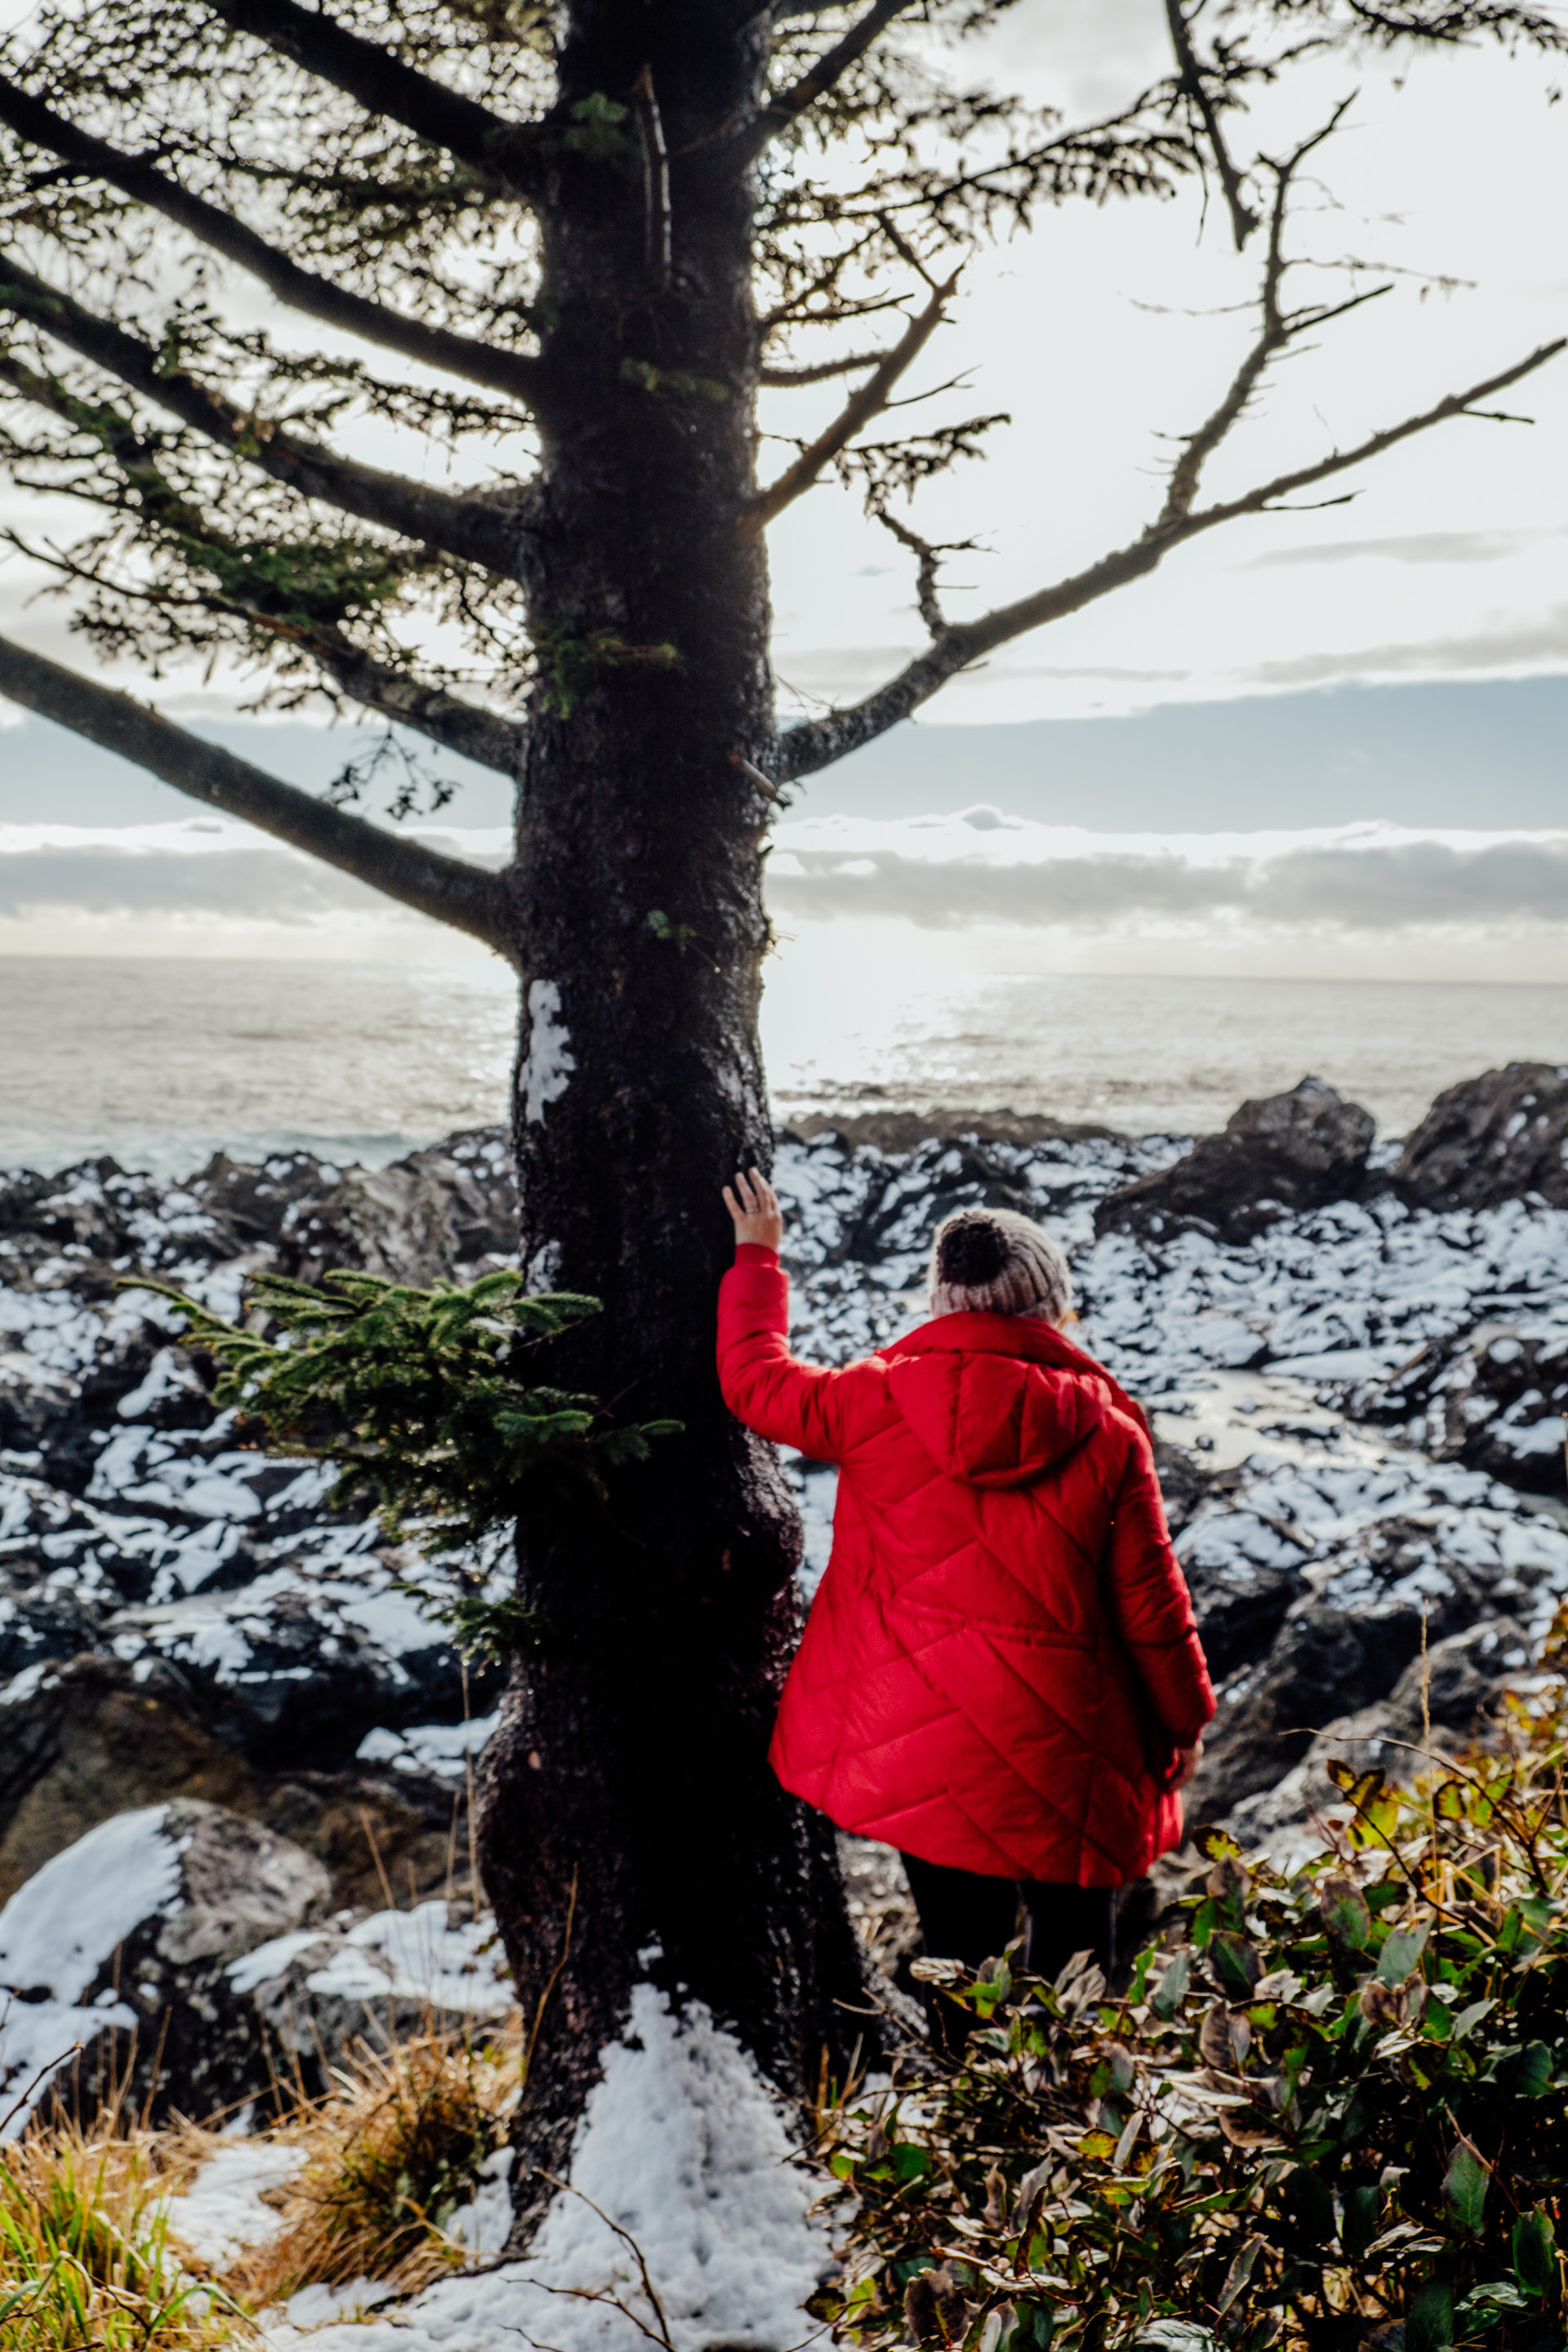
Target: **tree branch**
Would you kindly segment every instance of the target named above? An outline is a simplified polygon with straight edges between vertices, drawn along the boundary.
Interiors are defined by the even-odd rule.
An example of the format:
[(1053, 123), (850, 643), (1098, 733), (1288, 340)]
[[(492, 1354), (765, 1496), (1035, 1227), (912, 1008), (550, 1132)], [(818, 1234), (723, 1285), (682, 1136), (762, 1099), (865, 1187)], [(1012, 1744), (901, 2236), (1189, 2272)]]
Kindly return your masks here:
[(926, 307), (910, 320), (902, 338), (888, 352), (867, 382), (852, 395), (836, 419), (773, 484), (759, 492), (746, 511), (742, 528), (750, 533), (764, 526), (794, 500), (808, 490), (831, 461), (872, 417), (886, 408), (892, 390), (942, 320), (945, 307), (958, 283), (958, 270), (934, 288)]
[(368, 112), (402, 124), (422, 141), (507, 184), (517, 194), (533, 194), (545, 157), (545, 141), (540, 125), (518, 125), (409, 67), (385, 48), (345, 30), (322, 10), (308, 10), (292, 0), (205, 0), (214, 14), (356, 100)]
[(476, 499), (467, 500), (341, 457), (258, 419), (165, 363), (157, 351), (38, 279), (7, 255), (0, 253), (0, 309), (7, 309), (176, 416), (207, 438), (307, 498), (321, 499), (361, 519), (507, 577), (515, 576), (516, 520)]
[(388, 720), (414, 728), (447, 750), (516, 781), (522, 756), (525, 730), (521, 725), (495, 715), (374, 656), (343, 637), (306, 639), (304, 646), (350, 698)]
[(388, 897), (471, 935), (510, 958), (507, 886), (501, 877), (384, 831), (262, 772), (227, 751), (208, 744), (140, 703), (0, 637), (0, 694), (156, 775), (180, 792), (242, 820), (359, 879)]
[(142, 159), (125, 154), (68, 121), (40, 100), (0, 76), (0, 119), (23, 141), (120, 189), (134, 201), (155, 210), (260, 279), (278, 299), (291, 308), (426, 364), (532, 404), (540, 390), (541, 362), (530, 355), (494, 350), (477, 341), (407, 318), (305, 270), (247, 226)]
[(1184, 0), (1165, 0), (1167, 22), (1179, 68), (1180, 85), (1195, 105), (1204, 123), (1230, 215), (1237, 252), (1241, 252), (1260, 217), (1246, 201), (1243, 180), (1230, 155), (1215, 104), (1194, 49)]
[(775, 769), (781, 783), (824, 769), (907, 717), (960, 672), (1005, 643), (1074, 612), (1154, 571), (1173, 547), (1241, 516), (1273, 511), (1291, 494), (1342, 474), (1438, 424), (1467, 415), (1486, 415), (1477, 404), (1534, 372), (1568, 348), (1568, 336), (1542, 346), (1511, 367), (1356, 444), (1253, 488), (1239, 498), (1152, 524), (1138, 540), (1064, 581), (969, 623), (950, 625), (899, 675), (858, 704), (791, 729), (782, 736)]
[(805, 75), (763, 107), (731, 145), (731, 158), (741, 168), (752, 162), (773, 139), (789, 127), (841, 79), (894, 18), (913, 5), (913, 0), (873, 0), (873, 4)]
[(879, 364), (886, 355), (883, 352), (872, 352), (795, 368), (773, 367), (763, 364), (759, 373), (759, 382), (765, 388), (786, 388), (809, 385)]

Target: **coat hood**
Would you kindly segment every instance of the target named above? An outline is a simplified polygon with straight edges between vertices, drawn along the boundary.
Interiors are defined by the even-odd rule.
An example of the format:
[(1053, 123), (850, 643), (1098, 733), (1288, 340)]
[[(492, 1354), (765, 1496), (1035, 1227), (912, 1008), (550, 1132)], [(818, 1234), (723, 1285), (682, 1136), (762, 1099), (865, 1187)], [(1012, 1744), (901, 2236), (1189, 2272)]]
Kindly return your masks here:
[[(917, 1441), (944, 1474), (986, 1488), (1021, 1486), (1037, 1479), (1075, 1450), (1104, 1417), (1110, 1402), (1109, 1383), (1090, 1373), (986, 1349), (932, 1346), (929, 1343), (919, 1353), (892, 1352), (888, 1374), (891, 1397)], [(997, 1319), (966, 1316), (947, 1318), (957, 1324)]]

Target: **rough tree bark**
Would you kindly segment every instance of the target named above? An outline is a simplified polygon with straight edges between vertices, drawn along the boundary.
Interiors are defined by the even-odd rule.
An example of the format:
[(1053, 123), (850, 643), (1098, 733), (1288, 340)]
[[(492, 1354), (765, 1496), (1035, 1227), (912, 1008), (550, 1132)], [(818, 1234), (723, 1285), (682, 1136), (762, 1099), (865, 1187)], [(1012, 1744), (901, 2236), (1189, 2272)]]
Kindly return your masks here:
[[(543, 1556), (524, 1539), (521, 1590), (543, 1624), (539, 1650), (519, 1663), (483, 1775), (482, 1865), (536, 2040), (526, 2095), (531, 2155), (557, 2170), (584, 2091), (639, 1973), (710, 2002), (784, 2086), (803, 2095), (855, 2037), (864, 1995), (826, 1827), (781, 1791), (765, 1764), (772, 1714), (797, 1631), (798, 1523), (772, 1450), (745, 1436), (723, 1412), (713, 1371), (713, 1293), (732, 1243), (718, 1187), (738, 1165), (769, 1161), (772, 1138), (755, 1026), (768, 929), (760, 897), (767, 801), (736, 759), (766, 768), (774, 740), (763, 539), (742, 523), (755, 487), (752, 407), (760, 351), (751, 294), (750, 187), (726, 157), (725, 128), (755, 106), (765, 61), (764, 23), (732, 0), (649, 12), (637, 0), (593, 0), (577, 10), (560, 66), (563, 105), (642, 81), (639, 135), (650, 151), (635, 202), (623, 175), (563, 171), (542, 206), (546, 371), (563, 395), (526, 520), (523, 565), (534, 639), (552, 650), (528, 727), (510, 907), (526, 1012), (514, 1108), (524, 1256), (541, 1286), (586, 1291), (613, 1304), (574, 1339), (569, 1377), (633, 1417), (673, 1413), (686, 1427), (581, 1535)], [(659, 128), (670, 154), (667, 206), (656, 142)]]

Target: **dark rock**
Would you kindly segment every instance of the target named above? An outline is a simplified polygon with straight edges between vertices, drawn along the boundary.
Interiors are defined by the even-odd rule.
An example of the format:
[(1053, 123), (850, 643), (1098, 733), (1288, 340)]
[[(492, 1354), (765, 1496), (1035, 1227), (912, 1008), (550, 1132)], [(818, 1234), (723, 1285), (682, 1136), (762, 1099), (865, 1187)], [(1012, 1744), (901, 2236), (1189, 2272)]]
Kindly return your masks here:
[(1568, 1414), (1568, 1332), (1486, 1322), (1465, 1333), (1428, 1343), (1385, 1381), (1352, 1391), (1349, 1409), (1363, 1419), (1403, 1426), (1406, 1437), (1436, 1459), (1458, 1461), (1524, 1492), (1559, 1495), (1563, 1486), (1564, 1419)]
[(1425, 1769), (1428, 1753), (1440, 1761), (1485, 1733), (1500, 1696), (1529, 1659), (1529, 1642), (1521, 1628), (1510, 1618), (1479, 1623), (1430, 1647), (1425, 1658), (1416, 1655), (1386, 1697), (1323, 1727), (1299, 1764), (1273, 1786), (1256, 1792), (1231, 1811), (1228, 1823), (1244, 1844), (1253, 1844), (1342, 1801), (1342, 1792), (1327, 1769), (1331, 1762), (1345, 1765), (1357, 1773), (1378, 1769), (1391, 1784), (1410, 1786)]
[(1238, 1557), (1218, 1567), (1201, 1562), (1188, 1562), (1185, 1572), (1211, 1675), (1218, 1681), (1267, 1655), (1287, 1615), (1304, 1590), (1304, 1562), (1264, 1563)]
[(298, 1279), (314, 1283), (331, 1268), (362, 1270), (416, 1286), (430, 1286), (516, 1253), (515, 1194), (510, 1160), (498, 1130), (469, 1130), (381, 1171), (352, 1170), (335, 1189), (314, 1201), (296, 1202), (282, 1222), (279, 1268)]
[(1269, 1654), (1228, 1691), (1205, 1744), (1205, 1753), (1188, 1808), (1190, 1819), (1223, 1819), (1248, 1796), (1273, 1786), (1306, 1755), (1321, 1727), (1387, 1695), (1421, 1646), (1422, 1617), (1414, 1602), (1396, 1601), (1353, 1615), (1313, 1599), (1298, 1604), (1288, 1616)]
[(1391, 1177), (1395, 1187), (1411, 1204), (1436, 1210), (1490, 1207), (1533, 1193), (1551, 1206), (1568, 1206), (1568, 1067), (1533, 1062), (1510, 1064), (1446, 1090), (1408, 1139)]
[(174, 1800), (198, 1799), (258, 1822), (312, 1854), (329, 1873), (335, 1908), (375, 1907), (389, 1879), (402, 1899), (422, 1899), (445, 1888), (455, 1854), (466, 1854), (466, 1785), (417, 1772), (381, 1770), (350, 1762), (335, 1772), (307, 1769), (296, 1762), (270, 1773), (258, 1769), (226, 1738), (192, 1679), (162, 1659), (143, 1672), (100, 1652), (47, 1669), (7, 1706), (0, 1766), (0, 1902), (97, 1823), (126, 1811)]
[(1244, 1243), (1286, 1213), (1317, 1207), (1356, 1192), (1363, 1181), (1375, 1129), (1370, 1114), (1310, 1076), (1286, 1095), (1244, 1102), (1220, 1136), (1202, 1137), (1184, 1159), (1107, 1195), (1095, 1211), (1096, 1231), (1129, 1230), (1154, 1238), (1186, 1228), (1204, 1230), (1231, 1243)]
[(342, 1181), (341, 1171), (323, 1172), (326, 1164), (306, 1151), (271, 1154), (260, 1166), (236, 1162), (220, 1150), (189, 1181), (187, 1189), (205, 1208), (225, 1219), (244, 1240), (274, 1243), (279, 1238), (287, 1213), (300, 1202), (321, 1199)]

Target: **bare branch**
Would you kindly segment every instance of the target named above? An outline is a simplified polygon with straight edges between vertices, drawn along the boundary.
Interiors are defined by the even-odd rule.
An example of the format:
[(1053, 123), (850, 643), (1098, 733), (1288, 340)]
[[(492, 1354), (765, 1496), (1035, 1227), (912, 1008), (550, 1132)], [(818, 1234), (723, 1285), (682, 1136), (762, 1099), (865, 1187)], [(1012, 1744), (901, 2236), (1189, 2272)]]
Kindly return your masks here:
[(0, 118), (24, 141), (112, 185), (184, 228), (208, 247), (253, 274), (288, 306), (435, 368), (532, 404), (540, 391), (541, 362), (531, 356), (491, 348), (476, 341), (396, 313), (299, 267), (252, 230), (139, 157), (127, 155), (72, 124), (36, 98), (0, 76)]
[(980, 543), (973, 539), (958, 542), (931, 543), (883, 507), (876, 509), (876, 519), (907, 549), (917, 556), (917, 607), (932, 640), (941, 637), (949, 626), (940, 604), (939, 590), (940, 560), (943, 554), (974, 551)]
[(808, 385), (879, 364), (887, 355), (884, 352), (870, 352), (797, 368), (763, 366), (759, 373), (759, 383), (766, 388), (787, 388)]
[(1239, 498), (1150, 525), (1140, 538), (1075, 575), (969, 623), (951, 625), (900, 674), (858, 704), (790, 729), (781, 737), (776, 769), (782, 783), (825, 768), (906, 718), (956, 675), (1003, 644), (1078, 611), (1153, 571), (1175, 546), (1242, 516), (1275, 511), (1292, 493), (1343, 473), (1450, 418), (1488, 415), (1479, 404), (1536, 371), (1568, 348), (1568, 336), (1542, 346), (1503, 372), (1342, 451), (1258, 486)]
[(877, 0), (806, 74), (770, 101), (730, 148), (732, 160), (741, 166), (749, 163), (781, 132), (787, 129), (847, 73), (893, 19), (913, 5), (913, 0)]
[(212, 441), (300, 493), (505, 576), (515, 575), (516, 521), (478, 499), (464, 499), (338, 456), (243, 411), (180, 371), (166, 366), (159, 352), (41, 281), (7, 255), (0, 254), (0, 310), (9, 310), (174, 415)]
[(135, 700), (0, 637), (0, 694), (156, 775), (180, 792), (244, 821), (361, 880), (390, 898), (479, 939), (500, 953), (511, 956), (507, 929), (508, 890), (502, 878), (384, 830), (268, 775), (226, 751), (205, 742)]
[(343, 29), (323, 10), (303, 8), (294, 0), (206, 0), (214, 14), (356, 100), (369, 113), (400, 123), (420, 139), (526, 195), (535, 191), (548, 151), (540, 125), (514, 123), (406, 65), (388, 50)]
[(1167, 527), (1191, 511), (1205, 465), (1241, 419), (1268, 366), (1295, 334), (1323, 321), (1331, 312), (1317, 306), (1288, 317), (1281, 305), (1281, 287), (1288, 266), (1283, 247), (1289, 200), (1296, 173), (1307, 155), (1336, 129), (1349, 104), (1348, 100), (1336, 109), (1327, 123), (1300, 145), (1283, 163), (1273, 166), (1276, 184), (1269, 217), (1268, 241), (1259, 297), (1260, 330), (1216, 409), (1194, 434), (1186, 437), (1170, 479), (1166, 499), (1156, 527)]
[(390, 721), (414, 728), (447, 750), (516, 781), (524, 750), (525, 730), (521, 725), (491, 713), (377, 657), (341, 635), (309, 639), (303, 646), (350, 698)]
[(886, 408), (893, 387), (921, 351), (943, 318), (945, 307), (956, 287), (960, 272), (956, 271), (935, 288), (925, 308), (910, 320), (904, 334), (884, 357), (865, 384), (856, 391), (837, 417), (781, 477), (759, 493), (747, 510), (742, 527), (747, 530), (759, 530), (812, 486), (824, 470), (871, 418)]
[(1165, 0), (1167, 21), (1179, 68), (1180, 88), (1189, 96), (1202, 118), (1230, 215), (1237, 251), (1240, 253), (1260, 217), (1246, 200), (1243, 179), (1229, 153), (1217, 108), (1193, 44), (1184, 0)]

